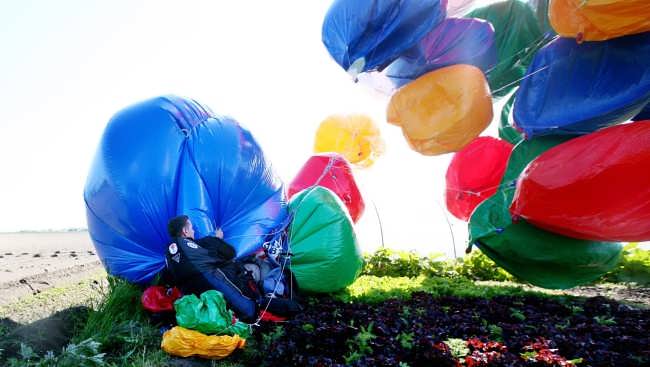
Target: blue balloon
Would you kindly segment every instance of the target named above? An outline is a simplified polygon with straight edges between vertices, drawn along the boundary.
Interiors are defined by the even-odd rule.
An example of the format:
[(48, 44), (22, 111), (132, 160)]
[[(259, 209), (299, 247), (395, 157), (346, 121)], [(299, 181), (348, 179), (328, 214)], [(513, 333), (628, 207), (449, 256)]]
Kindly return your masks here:
[(331, 6), (324, 20), (322, 31), (322, 40), (330, 54), (342, 68), (353, 74), (370, 71), (380, 70), (394, 60), (402, 53), (417, 43), (424, 35), (430, 31), (446, 17), (446, 1), (436, 0), (336, 0)]
[(607, 126), (624, 122), (638, 114), (650, 100), (650, 32), (599, 42), (585, 42), (581, 44), (576, 43), (575, 39), (559, 38), (548, 44), (536, 54), (517, 93), (514, 106), (514, 119), (517, 126), (526, 133), (527, 138), (543, 135), (563, 134), (568, 135), (577, 135), (586, 134)]
[(423, 37), (415, 46), (408, 50), (386, 68), (385, 72), (387, 77), (392, 80), (395, 87), (400, 87), (428, 72), (444, 67), (456, 64), (470, 64), (476, 66), (486, 72), (497, 63), (497, 50), (494, 44), (494, 29), (490, 23), (484, 20), (467, 18), (451, 18), (445, 20), (434, 29)]
[(279, 226), (283, 226), (288, 214), (283, 186), (272, 170), (261, 149), (251, 134), (231, 118), (214, 115), (209, 109), (194, 101), (173, 96), (150, 99), (120, 111), (109, 122), (103, 135), (85, 186), (84, 192), (89, 232), (102, 262), (110, 274), (123, 277), (132, 282), (143, 282), (149, 280), (164, 267), (166, 247), (170, 240), (167, 230), (168, 219), (180, 214), (188, 214), (194, 226), (196, 239), (222, 231), (226, 241), (235, 247), (238, 257), (257, 251)]
[(631, 120), (635, 121), (650, 120), (650, 103), (648, 103), (643, 110), (640, 110), (642, 111)]

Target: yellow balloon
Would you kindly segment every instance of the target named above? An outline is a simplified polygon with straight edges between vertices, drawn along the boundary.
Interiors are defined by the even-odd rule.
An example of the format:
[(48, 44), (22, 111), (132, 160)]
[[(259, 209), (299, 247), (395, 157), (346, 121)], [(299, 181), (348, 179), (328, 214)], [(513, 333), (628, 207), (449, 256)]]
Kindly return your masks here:
[(424, 155), (436, 155), (459, 151), (480, 134), (489, 124), (493, 116), (491, 96), (488, 84), (481, 70), (471, 65), (458, 64), (435, 70), (420, 77), (401, 88), (392, 96), (387, 111), (388, 122), (401, 127), (404, 135), (411, 148)]
[(206, 335), (197, 331), (191, 330), (176, 326), (164, 333), (162, 338), (161, 347), (166, 353), (176, 356), (185, 357), (196, 356), (209, 359), (221, 359), (227, 357), (237, 349), (245, 347), (246, 341), (237, 335), (232, 336), (226, 335), (219, 336), (215, 335)]
[(372, 165), (377, 158), (384, 152), (384, 143), (381, 137), (379, 128), (375, 124), (370, 118), (364, 115), (332, 115), (322, 121), (316, 133), (314, 147), (314, 153), (334, 152), (343, 155), (350, 163), (364, 167), (368, 167)]

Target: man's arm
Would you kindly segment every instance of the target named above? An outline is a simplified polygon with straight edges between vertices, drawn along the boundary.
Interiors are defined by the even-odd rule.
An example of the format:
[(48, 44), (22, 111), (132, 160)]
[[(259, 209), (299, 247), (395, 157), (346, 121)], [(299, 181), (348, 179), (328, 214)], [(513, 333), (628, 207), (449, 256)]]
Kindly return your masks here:
[(234, 259), (236, 255), (236, 253), (233, 247), (221, 239), (216, 237), (208, 236), (209, 237), (204, 237), (196, 241), (200, 246), (210, 251), (211, 255), (220, 259), (227, 261)]

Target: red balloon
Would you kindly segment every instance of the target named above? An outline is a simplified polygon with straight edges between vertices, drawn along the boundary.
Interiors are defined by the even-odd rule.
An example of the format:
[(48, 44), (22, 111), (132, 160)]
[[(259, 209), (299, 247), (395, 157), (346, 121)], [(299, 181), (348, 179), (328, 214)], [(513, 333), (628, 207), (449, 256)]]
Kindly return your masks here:
[(306, 188), (314, 186), (321, 186), (329, 189), (336, 193), (346, 206), (353, 221), (356, 223), (363, 213), (365, 206), (363, 199), (355, 181), (350, 164), (346, 161), (344, 157), (335, 153), (326, 153), (312, 156), (305, 164), (289, 186), (288, 193), (289, 198)]
[(650, 240), (650, 120), (611, 127), (570, 140), (545, 152), (535, 159), (520, 176), (514, 200), (510, 210), (514, 217), (520, 216), (539, 227), (568, 236), (587, 240), (633, 242)]
[(150, 286), (142, 293), (141, 301), (144, 309), (150, 312), (154, 313), (174, 311), (173, 303), (183, 295), (177, 287), (167, 288), (160, 286)]
[(506, 169), (507, 163), (513, 148), (513, 145), (505, 141), (491, 137), (479, 137), (455, 154), (449, 165), (446, 175), (446, 204), (449, 211), (459, 219), (467, 221), (476, 207), (482, 202), (496, 192)]

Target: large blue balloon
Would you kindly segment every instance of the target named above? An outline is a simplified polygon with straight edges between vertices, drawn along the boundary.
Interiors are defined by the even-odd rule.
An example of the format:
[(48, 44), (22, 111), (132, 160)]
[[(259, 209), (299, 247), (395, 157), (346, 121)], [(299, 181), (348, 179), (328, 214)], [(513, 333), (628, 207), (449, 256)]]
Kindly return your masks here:
[(536, 55), (517, 93), (514, 106), (514, 119), (517, 126), (524, 131), (528, 138), (543, 135), (560, 134), (577, 135), (589, 133), (604, 127), (626, 121), (638, 114), (650, 100), (650, 32), (599, 42), (585, 42), (579, 45), (574, 39), (558, 38), (540, 50)]
[(325, 17), (322, 29), (322, 40), (331, 55), (341, 67), (354, 74), (367, 71), (380, 70), (394, 60), (402, 53), (413, 45), (445, 18), (447, 1), (442, 0), (335, 0)]
[(147, 281), (163, 268), (165, 248), (169, 241), (167, 222), (172, 217), (181, 214), (189, 215), (194, 225), (196, 239), (222, 230), (226, 241), (234, 246), (239, 257), (260, 249), (262, 243), (287, 219), (287, 207), (282, 185), (273, 172), (262, 151), (250, 133), (232, 119), (215, 115), (207, 108), (192, 100), (169, 96), (152, 99), (122, 110), (109, 121), (102, 138), (84, 190), (89, 231), (100, 258), (109, 273), (134, 282)]
[(486, 72), (497, 63), (497, 50), (494, 44), (494, 29), (490, 23), (479, 19), (451, 18), (445, 20), (420, 40), (415, 46), (408, 50), (385, 69), (386, 76), (392, 80), (395, 87), (400, 87), (428, 72), (447, 66), (457, 64), (470, 64), (476, 66)]

